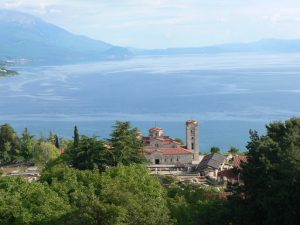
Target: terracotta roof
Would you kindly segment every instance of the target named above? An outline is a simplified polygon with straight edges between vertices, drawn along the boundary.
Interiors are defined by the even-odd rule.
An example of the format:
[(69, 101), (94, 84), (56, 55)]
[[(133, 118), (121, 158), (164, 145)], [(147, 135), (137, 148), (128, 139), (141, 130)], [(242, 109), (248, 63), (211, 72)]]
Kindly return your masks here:
[(244, 162), (242, 163), (246, 163), (248, 162), (247, 157), (248, 156), (235, 156), (233, 159), (233, 166), (236, 168), (241, 169), (241, 163)]
[(181, 148), (147, 148), (149, 149), (144, 149), (145, 154), (146, 153), (150, 153), (150, 154), (154, 152), (158, 152), (164, 155), (178, 155), (193, 154), (193, 152), (189, 150)]

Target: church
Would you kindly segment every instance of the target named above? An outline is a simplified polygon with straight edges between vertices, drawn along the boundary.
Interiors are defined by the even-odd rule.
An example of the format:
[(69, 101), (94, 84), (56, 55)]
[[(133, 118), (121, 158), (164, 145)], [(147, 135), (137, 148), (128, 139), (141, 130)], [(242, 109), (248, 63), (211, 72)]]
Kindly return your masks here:
[(149, 135), (142, 137), (142, 139), (144, 146), (144, 153), (147, 159), (154, 165), (181, 165), (192, 164), (193, 161), (199, 161), (199, 137), (198, 122), (194, 120), (188, 120), (186, 123), (186, 145), (183, 144), (168, 136), (165, 136), (162, 128), (157, 127), (149, 129)]

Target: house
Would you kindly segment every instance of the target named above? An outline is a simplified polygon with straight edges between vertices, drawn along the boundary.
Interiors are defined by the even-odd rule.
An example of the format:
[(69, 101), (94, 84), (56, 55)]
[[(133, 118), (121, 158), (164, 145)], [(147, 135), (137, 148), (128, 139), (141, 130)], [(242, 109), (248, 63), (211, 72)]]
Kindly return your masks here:
[(211, 178), (217, 178), (218, 172), (222, 171), (226, 160), (226, 157), (218, 153), (213, 153), (203, 157), (202, 161), (199, 164), (197, 168), (197, 171), (203, 176), (207, 176)]
[(149, 135), (142, 137), (142, 141), (144, 146), (143, 150), (146, 157), (151, 163), (153, 165), (184, 165), (191, 164), (195, 161), (199, 160), (199, 141), (198, 122), (194, 120), (190, 120), (186, 122), (186, 145), (168, 136), (164, 136), (164, 131), (162, 128), (156, 127), (149, 129)]
[(243, 184), (242, 180), (240, 178), (240, 174), (242, 167), (241, 168), (242, 163), (247, 163), (247, 157), (245, 156), (234, 156), (232, 160), (232, 168), (225, 170), (222, 171), (218, 173), (218, 180), (220, 184), (221, 182), (225, 186), (238, 184), (239, 185)]

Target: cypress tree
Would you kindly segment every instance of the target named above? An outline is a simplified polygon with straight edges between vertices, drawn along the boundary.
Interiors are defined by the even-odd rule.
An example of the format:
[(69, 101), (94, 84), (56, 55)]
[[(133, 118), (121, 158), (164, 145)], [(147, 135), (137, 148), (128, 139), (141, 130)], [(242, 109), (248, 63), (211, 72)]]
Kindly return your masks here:
[(54, 143), (57, 149), (58, 148), (59, 150), (60, 146), (58, 136), (55, 134), (54, 138), (55, 136), (55, 143)]
[(77, 147), (79, 146), (79, 136), (77, 126), (75, 126), (74, 129), (74, 138), (73, 136), (74, 140), (74, 146)]

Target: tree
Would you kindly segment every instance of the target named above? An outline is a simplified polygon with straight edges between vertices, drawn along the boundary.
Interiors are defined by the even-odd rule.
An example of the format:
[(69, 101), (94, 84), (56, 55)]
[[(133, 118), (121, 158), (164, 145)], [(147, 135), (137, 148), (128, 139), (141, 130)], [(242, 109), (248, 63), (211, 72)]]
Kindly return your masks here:
[(235, 147), (231, 146), (229, 150), (228, 149), (228, 153), (232, 154), (233, 155), (237, 155), (239, 153), (239, 149)]
[(109, 159), (110, 155), (109, 155), (106, 147), (104, 141), (100, 141), (95, 137), (90, 138), (84, 135), (80, 138), (80, 139), (77, 147), (73, 144), (69, 146), (67, 153), (68, 154), (70, 155), (71, 165), (75, 168), (82, 170), (91, 169), (89, 170), (97, 169), (104, 170), (108, 165), (109, 167)]
[(213, 146), (215, 147), (211, 147), (210, 152), (213, 153), (220, 153), (220, 149), (221, 148), (217, 147)]
[(77, 147), (78, 147), (79, 143), (79, 135), (78, 130), (76, 125), (74, 128), (74, 138), (73, 136), (74, 140), (74, 146)]
[(56, 159), (60, 154), (58, 149), (52, 143), (48, 142), (42, 142), (35, 145), (33, 157), (34, 157), (34, 162), (42, 166), (44, 166), (44, 165), (52, 160)]
[(248, 219), (241, 224), (277, 224), (294, 225), (299, 224), (300, 206), (300, 193), (299, 189), (300, 181), (300, 119), (294, 118), (283, 122), (275, 122), (266, 126), (268, 133), (264, 136), (259, 136), (257, 132), (253, 131), (250, 132), (250, 141), (247, 146), (248, 151), (248, 163), (243, 165), (242, 170), (242, 178), (244, 182), (244, 186), (238, 191), (237, 196), (244, 196), (240, 201), (239, 208), (243, 208), (241, 216)]
[(60, 147), (58, 136), (56, 134), (54, 135), (55, 141), (55, 143), (54, 143), (57, 149), (61, 148)]
[(56, 191), (59, 196), (69, 202), (72, 208), (71, 212), (66, 214), (62, 224), (74, 225), (80, 224), (127, 225), (134, 225), (138, 224), (151, 225), (166, 225), (170, 224), (169, 211), (167, 207), (166, 194), (158, 179), (149, 174), (148, 169), (142, 165), (132, 165), (128, 166), (121, 166), (114, 168), (110, 168), (101, 174), (97, 171), (85, 170), (83, 171), (62, 166), (47, 167), (42, 175), (40, 182), (47, 183), (52, 190)]
[(37, 224), (46, 225), (57, 225), (61, 224), (59, 221), (61, 217), (70, 211), (70, 205), (54, 191), (50, 189), (47, 185), (37, 182), (30, 183), (22, 178), (2, 177), (0, 180), (0, 224), (5, 225), (20, 225), (18, 224), (31, 225)]
[(5, 163), (8, 163), (13, 161), (16, 160), (19, 155), (20, 147), (20, 141), (15, 131), (10, 125), (6, 124), (5, 124), (1, 126), (0, 127), (0, 160)]
[(33, 159), (34, 148), (37, 142), (34, 138), (34, 136), (30, 134), (27, 128), (25, 128), (20, 139), (20, 154), (24, 159), (25, 161), (29, 161)]
[(190, 184), (178, 185), (174, 183), (167, 188), (168, 194), (168, 202), (169, 208), (171, 212), (171, 218), (175, 220), (175, 224), (180, 225), (229, 225), (231, 220), (230, 215), (231, 213), (226, 200), (219, 198), (219, 191), (216, 189), (206, 189), (202, 187), (189, 185)]
[(125, 122), (117, 121), (114, 126), (114, 129), (111, 135), (111, 139), (109, 140), (111, 144), (111, 149), (109, 149), (111, 154), (111, 165), (116, 166), (120, 164), (127, 165), (134, 163), (142, 163), (147, 162), (143, 154), (143, 146), (142, 142), (139, 138), (138, 130), (135, 128), (131, 128), (130, 122)]

